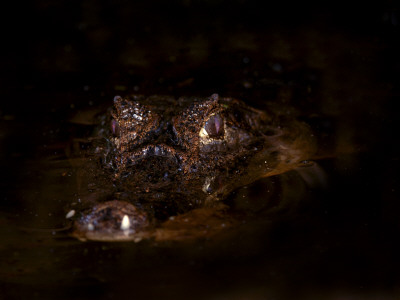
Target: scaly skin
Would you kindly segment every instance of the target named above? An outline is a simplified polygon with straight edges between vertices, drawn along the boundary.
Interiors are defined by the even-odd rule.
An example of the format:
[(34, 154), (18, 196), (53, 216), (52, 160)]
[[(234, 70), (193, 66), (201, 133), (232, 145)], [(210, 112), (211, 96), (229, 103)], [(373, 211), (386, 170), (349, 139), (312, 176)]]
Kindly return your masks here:
[[(103, 163), (89, 169), (89, 208), (81, 212), (74, 222), (74, 235), (82, 239), (105, 240), (137, 240), (150, 237), (162, 240), (177, 236), (178, 225), (181, 219), (188, 219), (194, 224), (203, 218), (203, 222), (212, 224), (213, 216), (223, 220), (224, 205), (220, 204), (233, 190), (253, 182), (260, 178), (279, 174), (297, 167), (305, 160), (309, 159), (315, 151), (315, 143), (308, 126), (276, 110), (262, 111), (248, 106), (240, 100), (229, 98), (222, 98), (215, 94), (207, 98), (180, 98), (176, 100), (169, 97), (154, 96), (146, 98), (142, 96), (115, 97), (113, 111), (103, 118), (103, 126), (99, 131), (99, 141), (95, 147), (90, 161), (96, 161), (99, 157)], [(130, 221), (122, 225), (125, 214)]]

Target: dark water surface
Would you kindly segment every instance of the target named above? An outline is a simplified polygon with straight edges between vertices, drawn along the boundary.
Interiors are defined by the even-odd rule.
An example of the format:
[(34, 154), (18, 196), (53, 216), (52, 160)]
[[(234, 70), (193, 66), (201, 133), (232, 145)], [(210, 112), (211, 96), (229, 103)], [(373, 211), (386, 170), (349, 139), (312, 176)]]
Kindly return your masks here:
[[(399, 50), (394, 43), (399, 35), (399, 13), (389, 2), (371, 7), (341, 9), (340, 4), (334, 9), (290, 9), (276, 5), (266, 12), (253, 1), (170, 2), (101, 4), (90, 1), (53, 3), (36, 0), (12, 25), (15, 31), (6, 33), (9, 47), (1, 58), (0, 149), (0, 299), (114, 299), (125, 297), (136, 299), (396, 299), (400, 296), (398, 164), (398, 145), (394, 129), (398, 117), (394, 105), (398, 92)], [(262, 109), (267, 100), (294, 107), (294, 114), (310, 123), (321, 140), (321, 153), (328, 154), (317, 163), (324, 172), (327, 183), (325, 188), (307, 186), (296, 172), (260, 181), (235, 193), (228, 201), (234, 209), (247, 211), (242, 224), (209, 238), (179, 242), (102, 243), (79, 241), (67, 235), (65, 215), (72, 203), (78, 201), (76, 171), (69, 155), (78, 139), (89, 135), (92, 128), (86, 124), (92, 109), (111, 104), (114, 95), (129, 93), (208, 96), (216, 92), (223, 96), (234, 96)], [(280, 210), (272, 211), (262, 203), (286, 201)]]

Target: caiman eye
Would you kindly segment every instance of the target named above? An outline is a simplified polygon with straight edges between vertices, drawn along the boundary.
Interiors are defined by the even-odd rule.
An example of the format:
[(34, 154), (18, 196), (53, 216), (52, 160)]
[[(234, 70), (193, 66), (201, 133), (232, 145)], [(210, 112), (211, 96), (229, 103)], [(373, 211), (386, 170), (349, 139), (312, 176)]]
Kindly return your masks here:
[(120, 133), (118, 121), (114, 119), (112, 119), (111, 122), (111, 127), (112, 135), (115, 136), (119, 136)]
[(206, 122), (204, 128), (208, 134), (210, 138), (220, 138), (224, 136), (224, 123), (222, 118), (220, 115), (216, 114), (216, 115), (211, 116), (209, 120), (207, 121)]

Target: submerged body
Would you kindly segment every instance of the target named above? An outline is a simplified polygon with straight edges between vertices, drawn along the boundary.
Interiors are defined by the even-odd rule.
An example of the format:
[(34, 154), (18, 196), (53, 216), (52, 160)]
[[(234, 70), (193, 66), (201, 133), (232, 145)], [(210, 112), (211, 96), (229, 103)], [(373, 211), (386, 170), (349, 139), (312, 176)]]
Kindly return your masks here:
[(82, 169), (82, 210), (74, 219), (74, 235), (81, 239), (104, 240), (137, 240), (150, 237), (162, 240), (177, 234), (181, 222), (191, 223), (195, 228), (210, 227), (218, 218), (217, 226), (223, 224), (225, 206), (221, 203), (231, 192), (260, 178), (279, 174), (298, 167), (315, 152), (315, 143), (308, 126), (276, 110), (262, 111), (248, 106), (242, 101), (230, 98), (222, 98), (215, 94), (207, 98), (180, 98), (176, 100), (170, 97), (154, 96), (150, 97), (136, 96), (126, 98), (114, 97), (114, 110), (102, 117), (97, 136), (87, 157), (89, 163)]

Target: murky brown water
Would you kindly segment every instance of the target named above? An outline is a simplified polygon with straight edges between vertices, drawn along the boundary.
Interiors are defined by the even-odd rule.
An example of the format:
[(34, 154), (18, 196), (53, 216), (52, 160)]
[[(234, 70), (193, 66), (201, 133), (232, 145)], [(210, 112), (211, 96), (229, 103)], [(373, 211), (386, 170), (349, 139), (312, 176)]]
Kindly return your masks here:
[[(31, 9), (39, 22), (23, 23), (16, 43), (1, 60), (3, 66), (0, 114), (0, 161), (1, 165), (0, 234), (0, 299), (115, 299), (121, 297), (183, 299), (396, 299), (399, 294), (399, 267), (398, 174), (398, 151), (393, 132), (396, 112), (392, 106), (399, 80), (391, 75), (399, 66), (394, 54), (399, 52), (392, 43), (398, 34), (397, 11), (385, 8), (368, 10), (365, 14), (354, 14), (358, 10), (328, 12), (315, 9), (306, 13), (261, 13), (253, 4), (234, 3), (228, 13), (223, 2), (197, 4), (193, 2), (174, 3), (168, 8), (159, 3), (157, 11), (149, 4), (125, 4), (125, 8), (95, 4), (85, 1), (78, 5), (37, 2)], [(244, 212), (240, 224), (207, 238), (180, 242), (103, 243), (78, 241), (66, 233), (65, 213), (72, 202), (78, 201), (76, 174), (66, 151), (74, 139), (86, 136), (90, 131), (89, 125), (68, 122), (72, 117), (98, 106), (110, 104), (114, 95), (132, 92), (150, 94), (191, 95), (207, 96), (215, 92), (240, 98), (261, 109), (266, 100), (294, 107), (299, 118), (307, 120), (321, 137), (321, 152), (330, 154), (318, 164), (327, 177), (327, 188), (311, 188), (294, 172), (263, 180), (238, 191), (227, 201), (235, 212)], [(268, 203), (286, 203), (276, 210)]]

